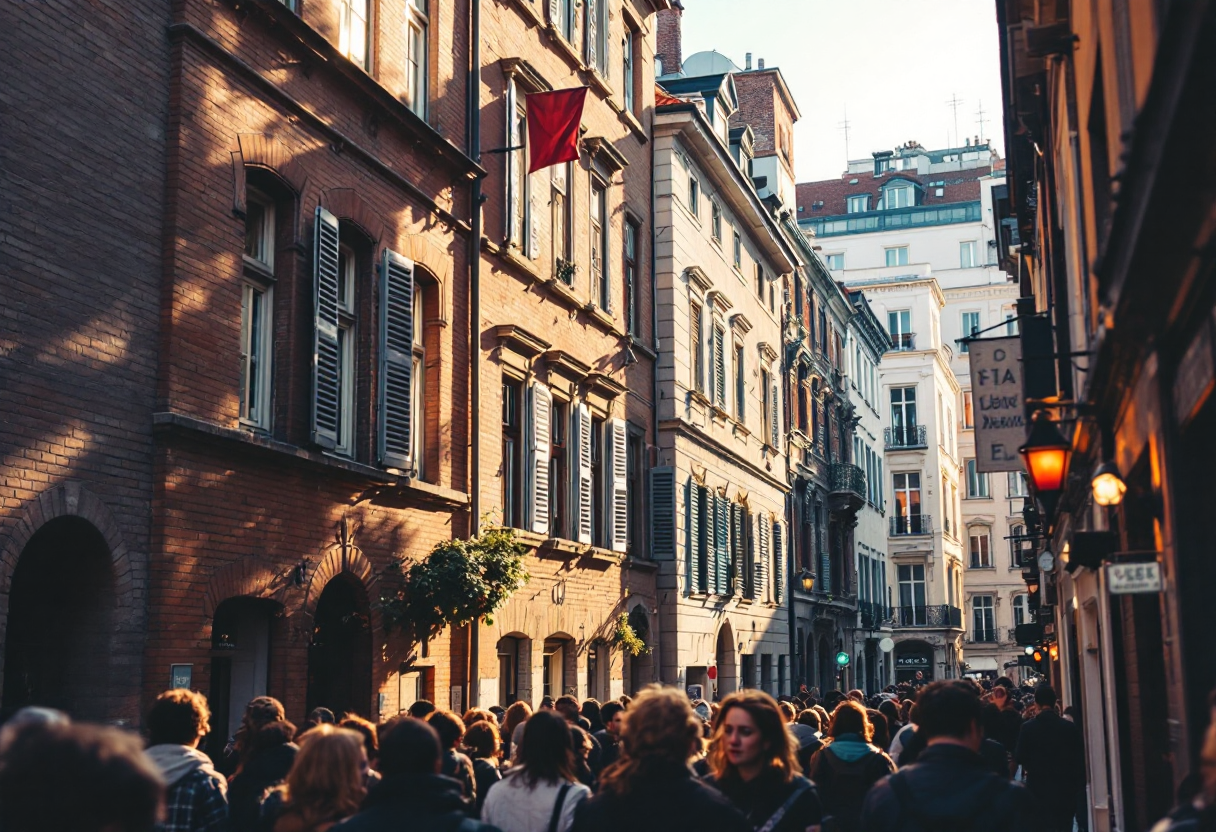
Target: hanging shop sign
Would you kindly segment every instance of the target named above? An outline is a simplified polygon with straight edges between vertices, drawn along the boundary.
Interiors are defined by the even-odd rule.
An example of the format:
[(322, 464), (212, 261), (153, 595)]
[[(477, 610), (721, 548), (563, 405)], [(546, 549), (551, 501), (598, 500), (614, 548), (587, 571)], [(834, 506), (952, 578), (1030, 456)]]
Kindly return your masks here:
[(1016, 337), (980, 339), (968, 343), (972, 395), (977, 471), (984, 472), (1023, 471), (1023, 461), (1017, 449), (1026, 441), (1026, 423), (1024, 409), (1020, 338)]
[(1111, 564), (1106, 567), (1107, 585), (1111, 594), (1148, 594), (1161, 592), (1162, 586), (1160, 564), (1156, 562), (1145, 562), (1143, 563), (1123, 563)]

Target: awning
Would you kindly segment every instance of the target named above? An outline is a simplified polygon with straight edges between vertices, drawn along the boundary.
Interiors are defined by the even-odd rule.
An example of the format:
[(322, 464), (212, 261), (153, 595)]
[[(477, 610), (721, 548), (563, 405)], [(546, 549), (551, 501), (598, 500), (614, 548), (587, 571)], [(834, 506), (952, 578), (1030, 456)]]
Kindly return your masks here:
[(996, 658), (992, 657), (977, 657), (969, 660), (965, 660), (967, 666), (970, 671), (997, 671), (999, 668)]

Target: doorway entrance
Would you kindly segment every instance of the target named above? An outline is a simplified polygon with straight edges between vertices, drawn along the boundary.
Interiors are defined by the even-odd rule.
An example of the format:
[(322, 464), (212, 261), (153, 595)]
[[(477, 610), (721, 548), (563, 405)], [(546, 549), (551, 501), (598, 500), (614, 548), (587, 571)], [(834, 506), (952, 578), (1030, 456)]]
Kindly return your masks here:
[(240, 726), (245, 707), (255, 697), (269, 694), (272, 620), (280, 608), (275, 602), (264, 599), (237, 597), (225, 600), (217, 607), (212, 628), (212, 651), (210, 697), (212, 733), (209, 748), (219, 742), (219, 752)]
[(312, 641), (309, 652), (307, 706), (309, 711), (317, 707), (329, 707), (339, 718), (346, 713), (354, 713), (366, 718), (371, 716), (372, 652), (369, 603), (365, 592), (355, 579), (344, 574), (331, 579), (319, 596), (314, 615)]

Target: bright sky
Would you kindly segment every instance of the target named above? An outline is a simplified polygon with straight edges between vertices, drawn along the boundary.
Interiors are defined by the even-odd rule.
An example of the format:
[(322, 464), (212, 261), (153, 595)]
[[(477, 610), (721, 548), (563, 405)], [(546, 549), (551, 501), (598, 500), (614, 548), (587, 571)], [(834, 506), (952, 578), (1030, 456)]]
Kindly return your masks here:
[[(929, 150), (953, 144), (956, 136), (972, 137), (981, 132), (977, 113), (982, 102), (984, 113), (983, 134), (1003, 153), (998, 42), (994, 0), (748, 0), (683, 0), (683, 55), (714, 49), (743, 67), (746, 52), (780, 68), (802, 114), (794, 129), (796, 175), (799, 182), (835, 178), (844, 171), (846, 158), (861, 158), (915, 138)], [(842, 125), (846, 111), (850, 123), (847, 156)], [(957, 108), (957, 133), (954, 112), (948, 102), (955, 96), (963, 103)]]

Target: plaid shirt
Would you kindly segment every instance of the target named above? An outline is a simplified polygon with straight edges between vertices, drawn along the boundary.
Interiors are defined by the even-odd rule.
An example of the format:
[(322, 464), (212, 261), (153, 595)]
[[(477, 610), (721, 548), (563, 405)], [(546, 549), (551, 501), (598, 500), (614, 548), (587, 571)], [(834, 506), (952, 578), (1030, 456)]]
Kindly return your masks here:
[(223, 786), (217, 777), (201, 769), (197, 769), (176, 782), (167, 792), (166, 809), (166, 821), (158, 826), (158, 832), (229, 832), (228, 804)]

